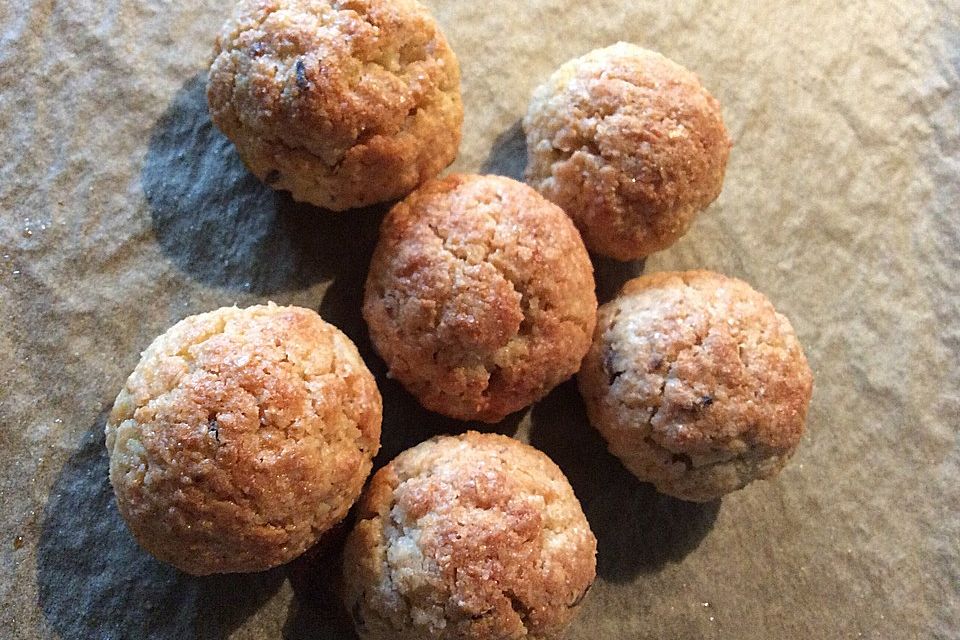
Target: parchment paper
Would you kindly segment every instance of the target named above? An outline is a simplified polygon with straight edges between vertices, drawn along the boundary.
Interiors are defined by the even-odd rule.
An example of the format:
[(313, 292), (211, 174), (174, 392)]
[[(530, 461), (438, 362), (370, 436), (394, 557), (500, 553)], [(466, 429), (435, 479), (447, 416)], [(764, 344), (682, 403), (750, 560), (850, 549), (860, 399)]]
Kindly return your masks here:
[[(702, 507), (663, 498), (625, 472), (588, 425), (573, 384), (565, 384), (532, 409), (495, 428), (540, 446), (566, 470), (599, 539), (599, 579), (569, 635), (573, 638), (959, 638), (960, 634), (960, 112), (960, 6), (955, 2), (703, 2), (445, 1), (430, 2), (461, 60), (466, 114), (464, 143), (455, 169), (519, 175), (525, 160), (518, 122), (533, 87), (563, 60), (622, 39), (656, 49), (697, 71), (720, 101), (735, 144), (722, 197), (678, 245), (647, 260), (646, 270), (705, 267), (747, 279), (792, 319), (816, 374), (816, 388), (804, 443), (782, 476)], [(208, 119), (203, 94), (204, 73), (214, 33), (230, 10), (229, 2), (1, 1), (0, 6), (0, 440), (0, 636), (14, 638), (352, 638), (325, 587), (333, 567), (323, 552), (265, 574), (194, 579), (162, 565), (137, 548), (118, 517), (107, 481), (102, 425), (113, 398), (150, 340), (183, 316), (229, 304), (272, 300), (315, 308), (355, 339), (377, 376), (386, 402), (382, 461), (430, 435), (466, 427), (427, 413), (390, 380), (370, 347), (358, 312), (362, 284), (381, 209), (331, 216), (259, 186)], [(603, 293), (642, 267), (597, 263)], [(336, 558), (336, 540), (324, 552)]]

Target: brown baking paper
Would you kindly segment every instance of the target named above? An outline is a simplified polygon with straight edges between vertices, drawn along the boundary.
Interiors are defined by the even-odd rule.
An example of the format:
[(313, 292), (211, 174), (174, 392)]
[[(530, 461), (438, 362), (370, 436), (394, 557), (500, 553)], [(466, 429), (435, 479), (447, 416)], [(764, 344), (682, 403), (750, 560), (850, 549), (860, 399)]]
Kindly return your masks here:
[[(531, 409), (495, 428), (541, 447), (567, 472), (599, 540), (598, 577), (569, 638), (960, 638), (960, 110), (960, 7), (957, 2), (707, 2), (435, 1), (431, 3), (462, 63), (466, 120), (458, 170), (521, 174), (525, 150), (518, 123), (533, 87), (566, 59), (622, 39), (661, 51), (696, 71), (719, 100), (735, 145), (722, 195), (679, 244), (646, 260), (646, 270), (708, 268), (748, 280), (792, 319), (817, 377), (803, 446), (781, 476), (702, 507), (661, 496), (626, 473), (589, 426), (573, 383), (564, 384)], [(109, 486), (102, 434), (105, 412), (150, 340), (187, 314), (269, 300), (315, 308), (353, 337), (376, 374), (385, 400), (384, 445), (378, 463), (428, 436), (466, 427), (424, 411), (393, 381), (371, 349), (359, 312), (362, 282), (382, 209), (330, 215), (268, 190), (251, 177), (207, 116), (203, 88), (213, 35), (230, 10), (228, 2), (55, 2), (0, 2), (0, 452), (0, 635), (12, 638), (352, 638), (326, 587), (335, 571), (336, 539), (310, 557), (264, 574), (192, 579), (140, 551), (118, 517)], [(604, 296), (643, 265), (597, 265)]]

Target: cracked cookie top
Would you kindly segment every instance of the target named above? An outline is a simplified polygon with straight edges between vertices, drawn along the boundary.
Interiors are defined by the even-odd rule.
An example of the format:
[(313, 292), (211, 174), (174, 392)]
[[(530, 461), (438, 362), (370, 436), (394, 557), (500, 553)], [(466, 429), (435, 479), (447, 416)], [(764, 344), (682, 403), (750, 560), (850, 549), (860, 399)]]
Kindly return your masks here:
[(139, 542), (154, 555), (190, 574), (260, 571), (287, 562), (313, 545), (324, 531), (341, 520), (360, 493), (379, 447), (382, 404), (376, 384), (350, 339), (309, 309), (271, 305), (223, 309), (186, 318), (151, 343), (120, 393), (106, 424), (106, 443), (110, 456), (110, 476), (120, 511)]
[(653, 482), (661, 491), (689, 500), (708, 500), (741, 487), (756, 478), (775, 474), (800, 442), (812, 389), (812, 374), (791, 325), (765, 297), (740, 280), (705, 271), (652, 273), (628, 282), (616, 299), (600, 307), (594, 339), (578, 378), (591, 421), (606, 438), (612, 452), (643, 480)]
[(344, 551), (345, 603), (361, 637), (370, 640), (553, 638), (570, 621), (595, 577), (596, 542), (574, 493), (560, 469), (540, 451), (505, 436), (469, 432), (461, 436), (435, 438), (404, 452), (375, 474), (358, 507), (358, 520)]
[(241, 156), (253, 173), (275, 188), (289, 190), (295, 198), (337, 211), (402, 197), (453, 161), (459, 145), (462, 114), (457, 60), (428, 10), (414, 0), (242, 0), (218, 36), (208, 81), (208, 102), (214, 123), (234, 142)]
[(575, 221), (590, 251), (622, 260), (637, 259), (670, 246), (686, 232), (697, 213), (719, 196), (731, 144), (724, 126), (718, 101), (705, 89), (693, 73), (659, 54), (622, 42), (564, 63), (535, 91), (523, 122), (528, 150), (527, 181), (549, 199), (562, 207)]
[(454, 175), (425, 185), (393, 208), (383, 222), (366, 283), (363, 311), (374, 345), (390, 367), (390, 372), (429, 409), (459, 419), (495, 422), (541, 398), (578, 369), (594, 328), (596, 306), (591, 262), (576, 229), (564, 213), (527, 186), (505, 177)]

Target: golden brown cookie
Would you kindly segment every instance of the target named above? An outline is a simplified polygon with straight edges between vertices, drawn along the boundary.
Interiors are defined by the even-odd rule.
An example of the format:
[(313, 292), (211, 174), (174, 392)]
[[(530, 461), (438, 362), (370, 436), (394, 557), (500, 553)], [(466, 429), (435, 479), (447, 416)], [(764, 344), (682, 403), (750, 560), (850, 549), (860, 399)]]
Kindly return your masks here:
[(596, 542), (578, 501), (561, 470), (542, 452), (505, 436), (469, 432), (461, 436), (435, 438), (406, 451), (375, 474), (359, 505), (358, 521), (347, 542), (344, 554), (344, 601), (363, 640), (543, 639), (554, 637), (569, 623), (595, 577)]
[(591, 252), (623, 260), (640, 258), (670, 246), (685, 233), (697, 214), (719, 196), (731, 144), (722, 120), (719, 103), (690, 71), (657, 53), (623, 42), (566, 62), (535, 90), (524, 122), (528, 152), (527, 181), (549, 199), (563, 208), (574, 220)]
[(590, 420), (607, 441), (610, 449), (639, 479), (653, 483), (659, 491), (688, 501), (708, 501), (743, 487), (755, 479), (772, 477), (782, 468), (800, 442), (812, 389), (812, 373), (788, 319), (777, 312), (768, 300), (742, 281), (706, 271), (653, 273), (629, 281), (617, 298), (600, 308), (593, 342), (578, 378)]
[(458, 151), (462, 118), (458, 61), (430, 13), (415, 0), (242, 0), (217, 39), (207, 87), (208, 102), (214, 123), (231, 139), (251, 172), (272, 187), (290, 191), (295, 199), (337, 211), (400, 198), (450, 164)]
[(271, 305), (244, 309), (224, 308), (184, 319), (151, 343), (120, 393), (106, 425), (106, 442), (110, 457), (110, 476), (120, 512), (140, 544), (161, 560), (194, 575), (265, 570), (293, 559), (315, 543), (321, 534), (343, 518), (360, 493), (379, 447), (382, 403), (376, 384), (350, 339), (311, 310)]
[(429, 409), (459, 419), (495, 422), (539, 399), (578, 370), (589, 343), (595, 321), (596, 301), (591, 263), (578, 233), (566, 215), (528, 186), (505, 177), (456, 175), (429, 183), (395, 206), (384, 220), (367, 279), (363, 311), (374, 344), (396, 378)]

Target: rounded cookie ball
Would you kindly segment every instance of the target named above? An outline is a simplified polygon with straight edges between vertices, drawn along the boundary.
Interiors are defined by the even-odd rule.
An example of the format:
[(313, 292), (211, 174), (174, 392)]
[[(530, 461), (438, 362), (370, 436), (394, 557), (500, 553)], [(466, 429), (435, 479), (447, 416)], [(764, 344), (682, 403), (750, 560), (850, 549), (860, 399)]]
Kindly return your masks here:
[(458, 419), (496, 422), (538, 400), (577, 371), (590, 342), (597, 305), (590, 259), (576, 229), (563, 212), (524, 184), (499, 176), (455, 175), (426, 185), (395, 206), (384, 220), (367, 279), (363, 311), (373, 343), (399, 381), (429, 409)]
[(227, 21), (217, 39), (207, 87), (208, 102), (214, 123), (231, 139), (251, 172), (272, 187), (290, 191), (295, 199), (337, 211), (400, 198), (453, 162), (459, 145), (463, 114), (460, 94), (458, 62), (433, 17), (416, 0), (241, 0), (232, 18)]
[(742, 281), (705, 271), (654, 273), (627, 282), (618, 298), (600, 308), (594, 339), (578, 378), (590, 420), (605, 438), (610, 449), (639, 479), (653, 483), (661, 492), (689, 501), (708, 501), (741, 488), (757, 478), (770, 478), (781, 469), (800, 442), (812, 389), (812, 373), (789, 321), (761, 294)]
[(106, 425), (106, 443), (110, 456), (110, 476), (119, 510), (139, 543), (161, 560), (194, 575), (265, 570), (295, 558), (316, 542), (322, 533), (340, 521), (358, 497), (379, 447), (382, 402), (376, 384), (350, 339), (311, 310), (271, 305), (244, 309), (224, 308), (184, 319), (151, 343), (118, 397)]
[(549, 199), (562, 207), (575, 221), (590, 251), (621, 260), (640, 258), (670, 246), (686, 232), (696, 215), (719, 196), (731, 144), (721, 118), (720, 105), (693, 73), (657, 53), (622, 42), (565, 63), (535, 90), (524, 122), (528, 152), (527, 181)]
[(358, 521), (347, 542), (344, 554), (344, 599), (360, 637), (366, 640), (486, 639), (552, 638), (569, 623), (595, 577), (596, 539), (564, 474), (545, 454), (506, 436), (469, 432), (461, 436), (435, 438), (406, 451), (375, 474), (359, 505)]

